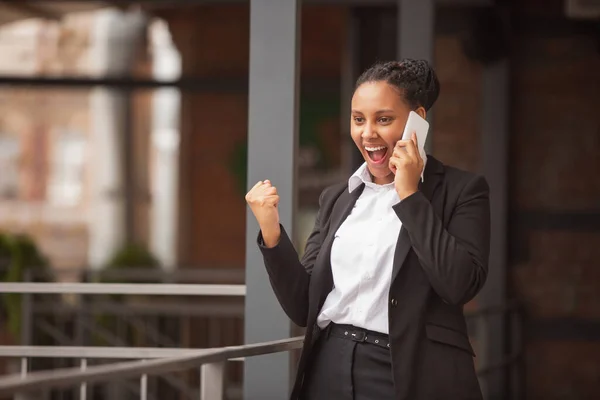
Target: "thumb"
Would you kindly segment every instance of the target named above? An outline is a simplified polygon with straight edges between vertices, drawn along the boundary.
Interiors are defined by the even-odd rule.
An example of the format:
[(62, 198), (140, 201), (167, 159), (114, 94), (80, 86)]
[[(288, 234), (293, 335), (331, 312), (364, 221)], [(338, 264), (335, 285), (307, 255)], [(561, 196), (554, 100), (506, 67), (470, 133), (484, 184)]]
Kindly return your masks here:
[(268, 204), (266, 205), (277, 207), (279, 201), (279, 197), (280, 196), (276, 195), (265, 196), (265, 204)]
[(392, 158), (390, 158), (388, 167), (392, 172), (392, 173), (396, 174), (397, 170), (397, 161)]

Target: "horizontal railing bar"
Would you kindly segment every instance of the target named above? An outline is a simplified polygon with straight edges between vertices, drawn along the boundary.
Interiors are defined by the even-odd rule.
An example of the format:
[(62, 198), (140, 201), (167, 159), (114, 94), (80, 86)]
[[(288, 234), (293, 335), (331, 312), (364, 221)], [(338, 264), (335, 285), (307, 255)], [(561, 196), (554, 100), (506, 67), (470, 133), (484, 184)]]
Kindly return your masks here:
[(18, 357), (41, 358), (76, 358), (95, 359), (99, 358), (104, 359), (143, 359), (170, 358), (196, 354), (204, 350), (212, 350), (208, 349), (157, 348), (143, 347), (113, 347), (91, 346), (84, 347), (78, 346), (0, 346), (0, 357)]
[[(30, 281), (47, 282), (65, 281), (70, 282), (98, 283), (121, 282), (154, 283), (166, 283), (221, 284), (243, 284), (245, 280), (245, 270), (235, 267), (216, 268), (212, 267), (190, 267), (182, 270), (178, 267), (174, 267), (170, 270), (160, 269), (152, 269), (141, 267), (129, 267), (122, 269), (106, 269), (95, 271), (90, 270), (89, 267), (81, 267), (77, 270), (54, 270), (50, 272), (43, 270), (32, 272), (32, 278), (40, 278), (44, 280), (31, 279)], [(6, 272), (8, 263), (0, 257), (0, 272)], [(66, 280), (56, 279), (65, 276)], [(2, 210), (0, 205), (0, 215)]]
[[(83, 312), (91, 314), (100, 314), (107, 313), (112, 315), (125, 316), (150, 316), (167, 315), (172, 317), (177, 316), (187, 316), (218, 317), (223, 318), (227, 317), (240, 318), (244, 316), (244, 305), (223, 302), (207, 304), (200, 302), (188, 302), (184, 304), (167, 302), (159, 303), (154, 302), (142, 303), (126, 303), (116, 304), (113, 302), (100, 301), (92, 303)], [(36, 315), (67, 315), (79, 312), (79, 306), (53, 302), (35, 303), (33, 313)]]
[(190, 268), (174, 267), (168, 270), (162, 269), (152, 269), (141, 267), (129, 267), (122, 269), (106, 269), (95, 271), (87, 271), (86, 275), (90, 277), (109, 278), (162, 279), (185, 280), (234, 280), (242, 282), (245, 276), (245, 269), (242, 267), (226, 267), (222, 268), (208, 267), (200, 267)]
[[(74, 358), (97, 359), (144, 359), (167, 358), (179, 357), (187, 355), (197, 354), (204, 350), (213, 350), (211, 349), (176, 348), (142, 347), (125, 347), (81, 346), (0, 346), (0, 357), (4, 357), (8, 358), (12, 357), (17, 358), (25, 357), (30, 358)], [(228, 361), (244, 361), (245, 357), (239, 357)]]
[(16, 293), (23, 294), (27, 293), (48, 294), (110, 294), (133, 295), (162, 295), (185, 296), (245, 296), (246, 292), (246, 285), (200, 284), (131, 284), (117, 283), (113, 284), (103, 283), (0, 283), (0, 293)]
[(0, 396), (9, 395), (20, 392), (77, 385), (83, 382), (91, 383), (107, 381), (113, 379), (125, 379), (140, 376), (144, 374), (157, 374), (184, 370), (190, 368), (196, 368), (204, 364), (227, 361), (236, 358), (254, 356), (293, 350), (303, 346), (303, 337), (296, 337), (277, 341), (215, 349), (209, 349), (199, 350), (197, 354), (171, 358), (157, 359), (145, 361), (133, 361), (117, 363), (107, 365), (88, 367), (84, 372), (77, 368), (71, 368), (51, 371), (33, 372), (28, 375), (27, 379), (23, 379), (20, 375), (11, 375), (0, 379)]

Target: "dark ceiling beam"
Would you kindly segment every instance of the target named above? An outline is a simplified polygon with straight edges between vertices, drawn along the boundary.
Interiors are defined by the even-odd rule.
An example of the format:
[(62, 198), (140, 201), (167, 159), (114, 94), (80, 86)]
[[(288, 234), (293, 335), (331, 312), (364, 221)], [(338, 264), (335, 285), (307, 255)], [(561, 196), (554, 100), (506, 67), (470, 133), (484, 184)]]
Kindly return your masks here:
[[(173, 81), (161, 81), (157, 80), (125, 77), (72, 77), (14, 76), (0, 75), (0, 87), (27, 87), (39, 89), (48, 88), (88, 89), (96, 87), (107, 87), (119, 90), (155, 89), (163, 87), (173, 87), (187, 92), (238, 93), (247, 93), (248, 87), (248, 78), (211, 77), (207, 78), (186, 77)], [(328, 78), (307, 78), (301, 80), (301, 93), (308, 95), (330, 95), (339, 93), (340, 80)]]
[[(122, 6), (125, 4), (139, 4), (145, 7), (154, 8), (152, 7), (169, 8), (185, 6), (210, 5), (220, 5), (249, 3), (249, 0), (142, 0), (114, 0), (104, 2)], [(374, 7), (379, 6), (392, 6), (396, 5), (398, 0), (303, 0), (303, 4), (324, 5), (333, 5), (364, 6)], [(445, 6), (487, 6), (495, 4), (495, 0), (436, 0), (437, 4)], [(63, 1), (41, 0), (21, 0), (20, 3), (42, 3), (46, 4), (57, 3), (66, 3)]]
[(142, 79), (126, 77), (76, 77), (10, 76), (2, 75), (0, 78), (0, 86), (6, 85), (11, 86), (45, 88), (67, 87), (75, 89), (80, 88), (84, 89), (98, 86), (125, 89), (154, 89), (162, 87), (176, 87), (185, 90), (218, 91), (236, 91), (244, 90), (247, 86), (247, 79), (217, 79), (185, 78), (175, 81), (161, 81), (149, 79)]

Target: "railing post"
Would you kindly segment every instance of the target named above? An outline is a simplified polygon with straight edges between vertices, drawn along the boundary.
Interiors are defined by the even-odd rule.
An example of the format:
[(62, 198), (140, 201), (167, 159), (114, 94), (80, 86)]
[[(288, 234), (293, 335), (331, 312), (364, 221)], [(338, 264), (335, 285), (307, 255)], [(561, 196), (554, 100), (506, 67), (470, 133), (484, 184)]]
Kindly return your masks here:
[(200, 383), (201, 388), (200, 395), (200, 400), (224, 400), (224, 382), (225, 362), (219, 362), (221, 363), (204, 364), (201, 366)]
[[(21, 295), (21, 330), (20, 334), (21, 338), (21, 345), (26, 346), (33, 345), (32, 325), (33, 321), (33, 312), (32, 308), (33, 304), (33, 294), (26, 293)], [(30, 361), (26, 356), (21, 359), (20, 371), (22, 379), (26, 379), (30, 366)], [(23, 282), (32, 282), (32, 275), (31, 270), (28, 269), (24, 271)], [(14, 400), (26, 400), (30, 399), (31, 394), (21, 393), (14, 396)]]
[[(87, 386), (86, 382), (82, 382), (80, 386), (80, 400), (86, 400), (87, 396)], [(87, 368), (87, 359), (83, 358), (80, 361), (80, 367), (81, 371), (85, 371)]]
[(141, 376), (140, 383), (140, 400), (147, 400), (148, 386), (148, 375), (145, 374)]
[[(28, 293), (21, 295), (21, 345), (26, 346), (35, 344), (32, 341), (33, 305), (33, 294)], [(25, 270), (23, 278), (25, 282), (30, 282), (32, 277), (31, 270)]]
[(27, 377), (28, 369), (28, 358), (26, 357), (22, 357), (21, 360), (21, 367), (20, 371), (22, 379), (24, 379)]
[[(20, 375), (22, 379), (26, 379), (28, 374), (29, 368), (29, 359), (26, 357), (21, 357), (20, 362)], [(29, 398), (29, 394), (25, 393), (16, 393), (14, 397), (13, 396), (13, 400), (28, 400)]]

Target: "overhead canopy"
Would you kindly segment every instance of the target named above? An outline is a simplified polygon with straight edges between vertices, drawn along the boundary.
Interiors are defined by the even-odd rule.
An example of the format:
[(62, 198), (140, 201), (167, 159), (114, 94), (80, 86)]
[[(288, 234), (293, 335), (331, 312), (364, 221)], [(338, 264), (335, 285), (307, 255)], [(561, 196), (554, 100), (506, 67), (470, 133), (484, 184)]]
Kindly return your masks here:
[[(205, 4), (215, 4), (248, 3), (249, 0), (156, 0), (149, 1), (129, 0), (106, 0), (102, 1), (90, 0), (71, 1), (35, 0), (20, 0), (4, 1), (0, 0), (0, 26), (8, 23), (31, 18), (60, 19), (67, 14), (75, 12), (86, 11), (107, 7), (126, 8), (134, 4), (146, 10), (151, 10)], [(398, 0), (305, 0), (304, 3), (323, 4), (355, 5), (390, 5), (397, 4)], [(447, 4), (481, 6), (493, 4), (493, 0), (434, 0), (439, 4)]]

